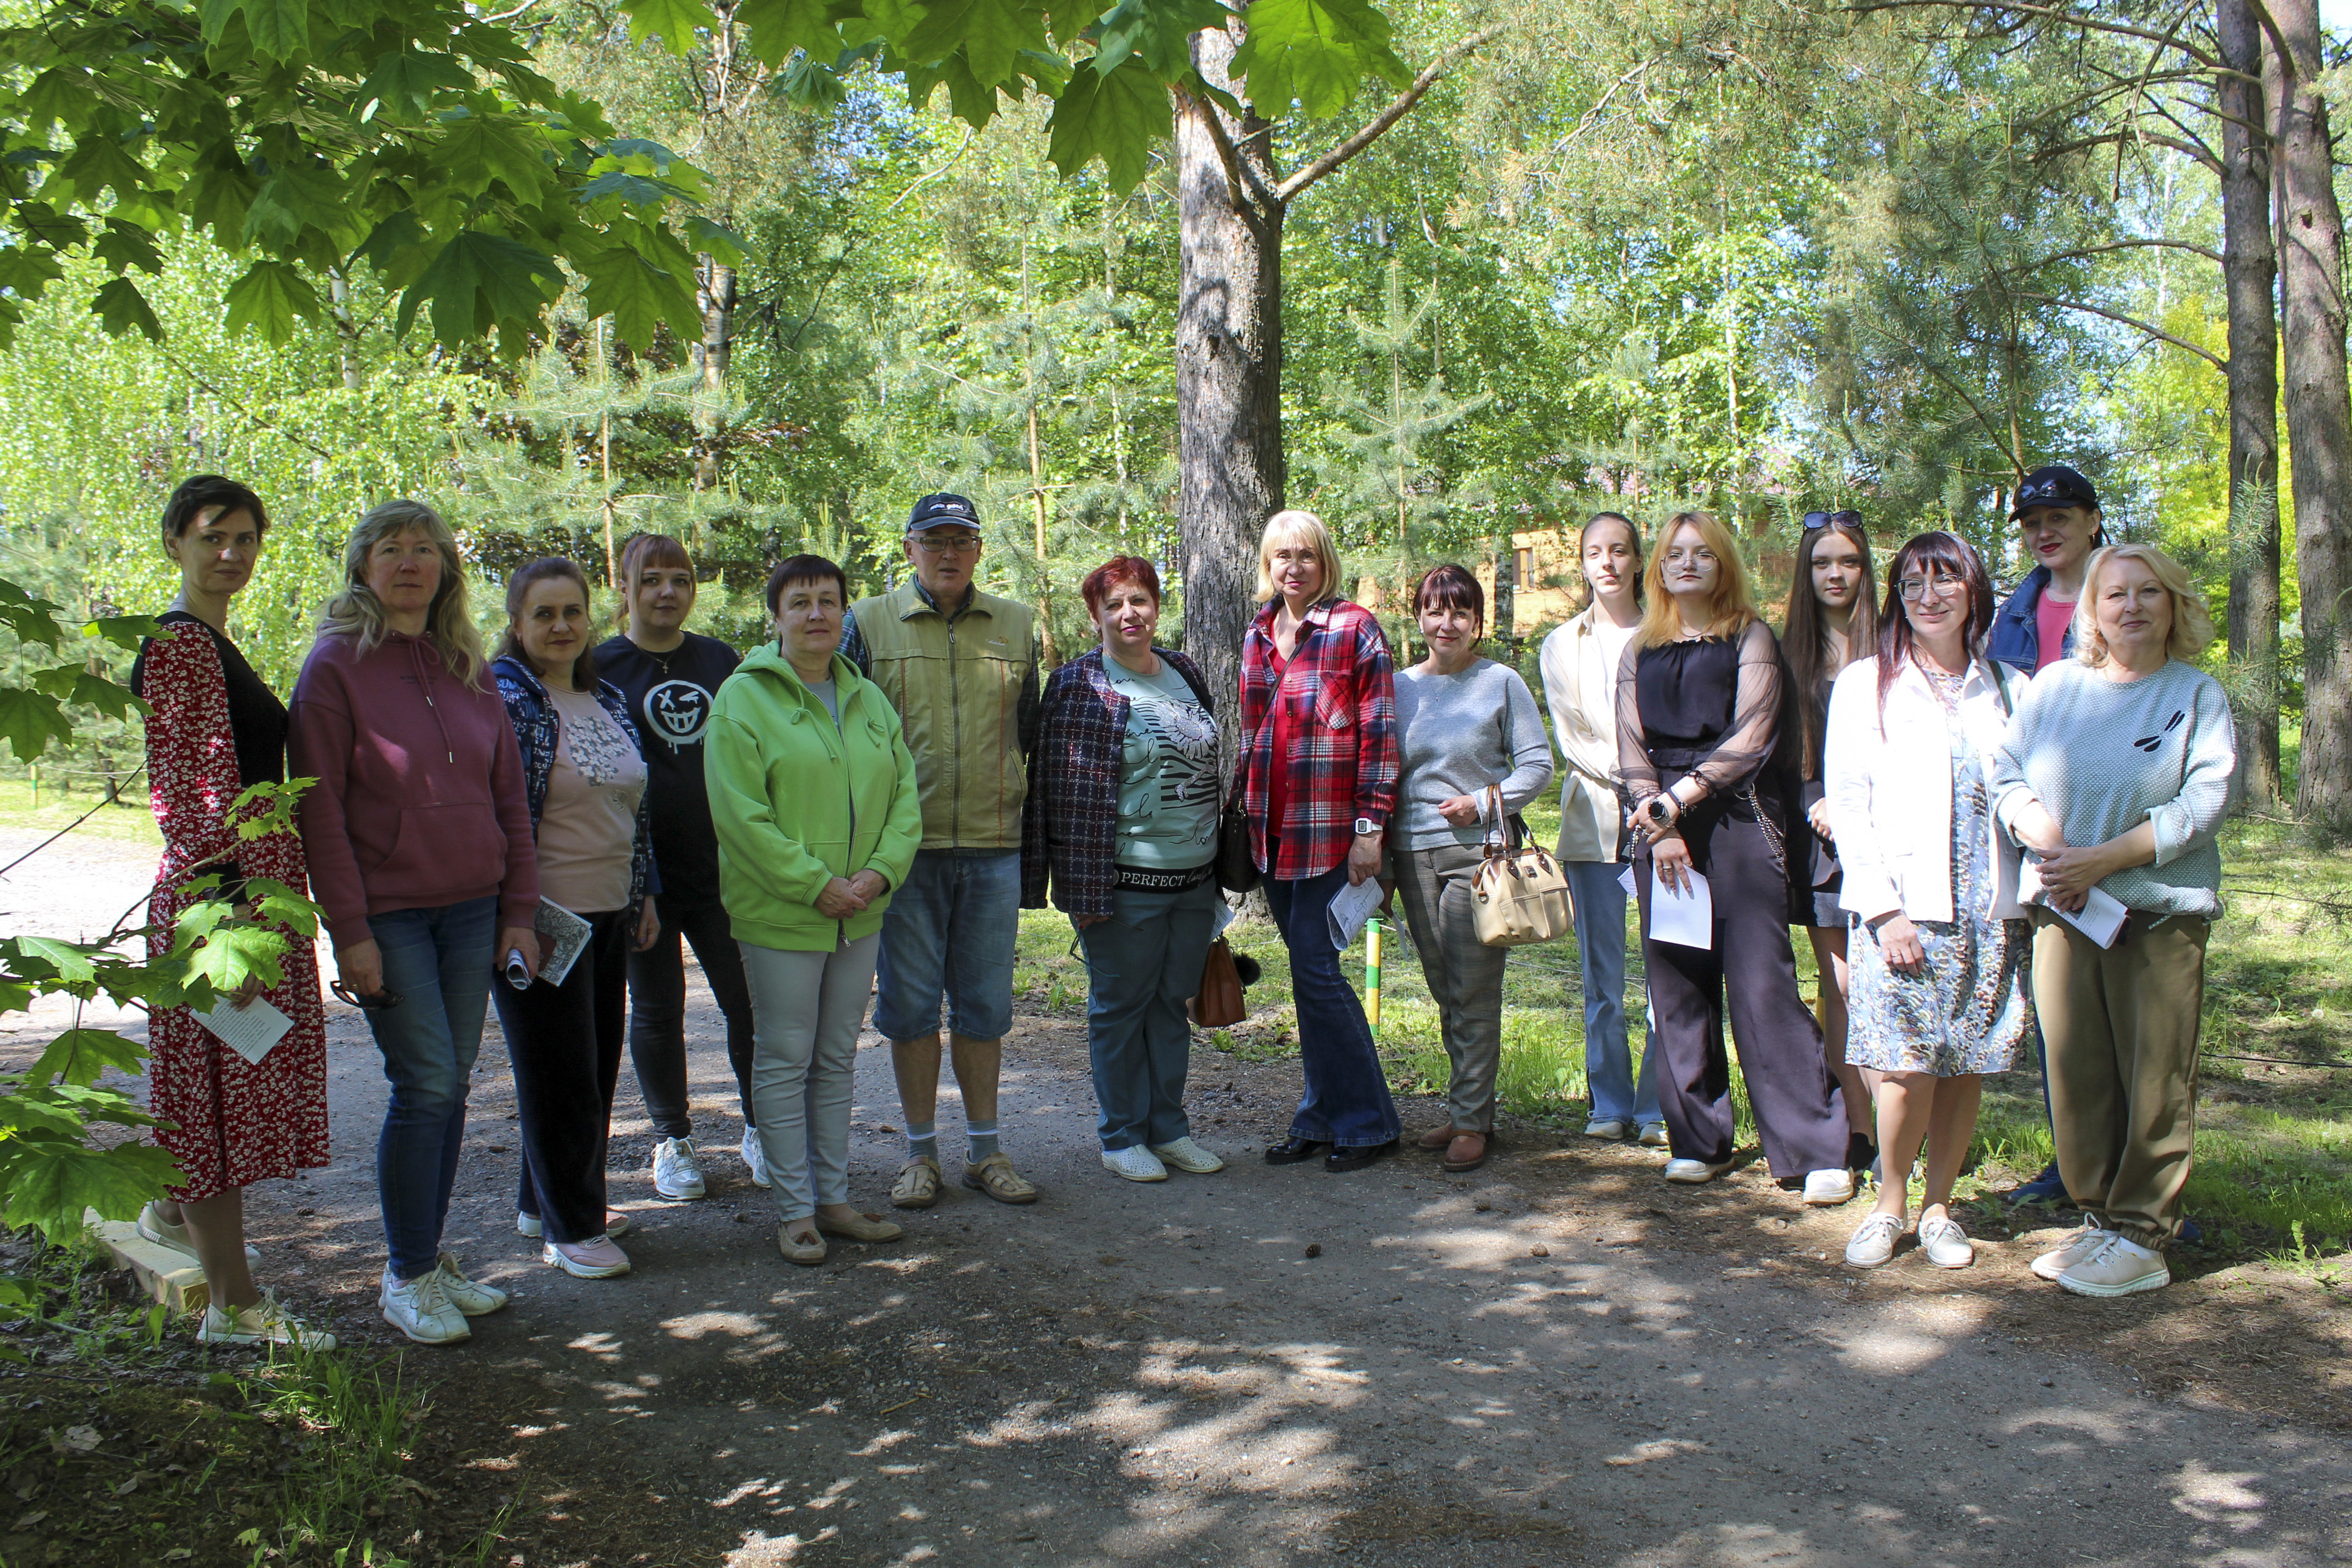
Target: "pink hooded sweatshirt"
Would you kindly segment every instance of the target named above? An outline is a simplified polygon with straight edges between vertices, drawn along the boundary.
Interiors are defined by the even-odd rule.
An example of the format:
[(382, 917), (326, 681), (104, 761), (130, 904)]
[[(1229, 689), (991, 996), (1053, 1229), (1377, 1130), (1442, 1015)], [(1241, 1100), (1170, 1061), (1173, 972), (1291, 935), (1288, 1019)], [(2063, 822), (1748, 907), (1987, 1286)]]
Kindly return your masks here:
[(372, 938), (367, 916), (403, 909), (440, 907), (496, 894), (501, 927), (531, 925), (539, 901), (534, 841), (519, 747), (501, 699), (485, 670), (483, 690), (469, 688), (448, 669), (429, 640), (393, 632), (364, 653), (352, 636), (321, 636), (308, 657), (291, 699), (289, 749), (293, 776), (318, 779), (300, 801), (300, 824), (312, 890), (338, 949)]

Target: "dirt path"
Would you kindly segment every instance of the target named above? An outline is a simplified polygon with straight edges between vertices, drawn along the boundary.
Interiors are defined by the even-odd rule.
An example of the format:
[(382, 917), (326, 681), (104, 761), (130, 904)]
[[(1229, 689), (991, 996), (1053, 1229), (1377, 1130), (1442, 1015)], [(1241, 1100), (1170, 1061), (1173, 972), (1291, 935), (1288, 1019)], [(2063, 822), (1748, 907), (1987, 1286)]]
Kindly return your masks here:
[[(956, 1189), (893, 1247), (841, 1246), (823, 1269), (793, 1269), (774, 1252), (772, 1205), (744, 1178), (715, 1016), (697, 984), (695, 1089), (713, 1191), (702, 1203), (660, 1204), (645, 1172), (648, 1134), (627, 1072), (615, 1127), (614, 1195), (638, 1219), (630, 1278), (583, 1283), (546, 1270), (512, 1228), (513, 1098), (496, 1030), (486, 1045), (449, 1239), (475, 1270), (518, 1293), (466, 1346), (406, 1357), (436, 1391), (417, 1466), (437, 1491), (425, 1542), (511, 1507), (497, 1562), (609, 1564), (1301, 1563), (1546, 1564), (2223, 1563), (2280, 1568), (2352, 1561), (2347, 1312), (2319, 1286), (2262, 1266), (2225, 1270), (2119, 1303), (2074, 1301), (2024, 1271), (2047, 1231), (1994, 1242), (1969, 1272), (1937, 1272), (1910, 1255), (1867, 1277), (1836, 1262), (1853, 1213), (1808, 1211), (1751, 1171), (1696, 1192), (1659, 1184), (1653, 1157), (1522, 1128), (1487, 1170), (1450, 1179), (1420, 1157), (1343, 1177), (1256, 1160), (1297, 1092), (1297, 1070), (1195, 1053), (1192, 1105), (1198, 1135), (1234, 1159), (1226, 1174), (1145, 1186), (1118, 1182), (1097, 1164), (1082, 1030), (1073, 1020), (1023, 1017), (1009, 1048), (1005, 1142), (1046, 1197), (1020, 1210)], [(372, 1306), (381, 1256), (371, 1156), (384, 1087), (357, 1015), (331, 1009), (334, 1166), (250, 1195), (267, 1278), (352, 1340), (395, 1346)], [(899, 1148), (887, 1055), (869, 1034), (858, 1060), (853, 1195), (878, 1208)], [(77, 883), (93, 890), (125, 868), (86, 863)]]

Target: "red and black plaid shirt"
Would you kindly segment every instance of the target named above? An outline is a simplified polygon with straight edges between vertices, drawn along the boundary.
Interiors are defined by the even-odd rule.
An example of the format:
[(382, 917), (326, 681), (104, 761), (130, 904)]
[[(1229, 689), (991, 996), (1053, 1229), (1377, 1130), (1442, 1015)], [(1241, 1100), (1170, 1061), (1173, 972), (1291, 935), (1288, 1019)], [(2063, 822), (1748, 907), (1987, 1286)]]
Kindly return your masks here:
[[(1269, 601), (1245, 633), (1240, 676), (1241, 754), (1235, 789), (1249, 822), (1253, 857), (1263, 873), (1280, 880), (1305, 880), (1343, 865), (1360, 817), (1385, 828), (1393, 808), (1399, 775), (1392, 663), (1376, 618), (1360, 605), (1333, 597), (1307, 611), (1292, 658), (1277, 675), (1273, 626), (1281, 601)], [(1284, 768), (1285, 821), (1275, 825), (1268, 821), (1276, 767)], [(1290, 740), (1286, 755), (1276, 758), (1278, 702)]]

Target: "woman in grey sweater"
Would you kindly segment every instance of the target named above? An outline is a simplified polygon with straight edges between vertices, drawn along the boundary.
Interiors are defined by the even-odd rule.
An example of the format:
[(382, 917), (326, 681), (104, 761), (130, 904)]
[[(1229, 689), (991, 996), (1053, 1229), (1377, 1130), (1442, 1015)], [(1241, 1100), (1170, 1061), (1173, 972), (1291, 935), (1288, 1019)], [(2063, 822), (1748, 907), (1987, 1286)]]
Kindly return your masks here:
[[(2210, 617), (2179, 566), (2153, 547), (2124, 544), (2093, 555), (2074, 625), (2074, 657), (2044, 668), (2020, 704), (1996, 763), (1992, 791), (1997, 818), (2039, 861), (2032, 993), (2045, 1038), (2057, 1160), (2068, 1191), (2085, 1214), (2082, 1235), (2032, 1262), (2034, 1273), (2078, 1294), (2110, 1298), (2169, 1284), (2163, 1250), (2178, 1232), (2193, 1147), (2195, 1071), (2209, 923), (2221, 913), (2218, 829), (2237, 763), (2230, 709), (2221, 685), (2189, 664), (2212, 640)], [(2074, 922), (2096, 926), (2096, 892), (2124, 906), (2124, 922), (2104, 946)]]
[(1390, 866), (1440, 1020), (1451, 1067), (1447, 1098), (1449, 1120), (1419, 1137), (1420, 1147), (1444, 1151), (1444, 1168), (1454, 1173), (1484, 1164), (1491, 1139), (1501, 1044), (1501, 994), (1507, 949), (1481, 944), (1475, 928), (1471, 883), (1489, 826), (1490, 787), (1499, 788), (1501, 812), (1515, 813), (1544, 793), (1553, 776), (1550, 748), (1533, 695), (1517, 673), (1475, 652), (1484, 628), (1485, 596), (1475, 578), (1460, 566), (1444, 565), (1427, 573), (1415, 590), (1415, 612), (1430, 656), (1395, 677), (1401, 773)]

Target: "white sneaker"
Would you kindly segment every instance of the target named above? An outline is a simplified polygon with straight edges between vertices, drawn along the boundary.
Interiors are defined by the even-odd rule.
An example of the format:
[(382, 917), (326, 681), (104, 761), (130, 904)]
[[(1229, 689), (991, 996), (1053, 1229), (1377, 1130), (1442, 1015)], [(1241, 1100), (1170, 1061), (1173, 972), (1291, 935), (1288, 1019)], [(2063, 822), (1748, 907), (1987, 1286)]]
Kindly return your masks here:
[(1844, 1259), (1848, 1265), (1858, 1268), (1876, 1268), (1890, 1261), (1905, 1226), (1902, 1218), (1874, 1211), (1855, 1229), (1845, 1247)]
[(1155, 1182), (1167, 1180), (1167, 1168), (1150, 1150), (1139, 1145), (1130, 1145), (1120, 1149), (1101, 1151), (1101, 1161), (1104, 1166), (1123, 1178), (1138, 1182)]
[(1917, 1229), (1920, 1249), (1931, 1263), (1943, 1269), (1959, 1269), (1971, 1266), (1974, 1257), (1973, 1247), (1964, 1229), (1947, 1217), (1922, 1220)]
[(1671, 1140), (1669, 1130), (1664, 1121), (1646, 1124), (1641, 1130), (1638, 1140), (1642, 1146), (1663, 1148), (1670, 1147)]
[(383, 1278), (380, 1299), (383, 1318), (413, 1341), (427, 1344), (447, 1343), (468, 1338), (471, 1331), (463, 1314), (448, 1301), (443, 1290), (441, 1273), (437, 1268), (409, 1281), (400, 1281), (388, 1270)]
[(257, 1303), (231, 1311), (215, 1303), (206, 1306), (197, 1335), (200, 1343), (292, 1345), (308, 1351), (332, 1351), (339, 1343), (335, 1334), (314, 1329), (285, 1311), (274, 1298), (266, 1293)]
[(755, 1186), (764, 1190), (772, 1188), (773, 1184), (766, 1164), (764, 1149), (756, 1128), (746, 1126), (740, 1146), (740, 1155), (748, 1168), (750, 1179)]
[(605, 1235), (580, 1243), (545, 1242), (541, 1260), (574, 1277), (583, 1279), (604, 1279), (627, 1274), (632, 1267), (626, 1254)]
[(2076, 1234), (2062, 1246), (2033, 1259), (2030, 1265), (2031, 1271), (2040, 1278), (2054, 1282), (2074, 1264), (2085, 1259), (2109, 1232), (2100, 1226), (2094, 1216), (2085, 1215)]
[(698, 1165), (696, 1147), (690, 1138), (657, 1138), (653, 1146), (652, 1171), (656, 1193), (665, 1199), (688, 1200), (703, 1198), (706, 1192), (705, 1177)]
[(2057, 1284), (2073, 1293), (2104, 1299), (2167, 1287), (2171, 1281), (2168, 1263), (2161, 1253), (2134, 1241), (2118, 1232), (2109, 1231), (2091, 1251), (2072, 1264), (2058, 1278)]
[[(627, 1215), (616, 1210), (607, 1210), (605, 1235), (615, 1238), (628, 1233), (633, 1228), (633, 1222)], [(517, 1216), (517, 1228), (519, 1234), (532, 1238), (543, 1237), (544, 1227), (541, 1217), (519, 1212)]]
[[(142, 1209), (138, 1217), (135, 1228), (139, 1236), (149, 1241), (183, 1253), (193, 1261), (198, 1260), (193, 1239), (184, 1224), (173, 1224), (161, 1219), (156, 1203), (150, 1201)], [(260, 1261), (260, 1254), (249, 1242), (244, 1249), (248, 1264)]]
[(1840, 1168), (1818, 1170), (1809, 1173), (1804, 1179), (1802, 1197), (1805, 1203), (1811, 1206), (1832, 1207), (1845, 1203), (1853, 1197), (1855, 1188), (1852, 1171)]
[(1730, 1169), (1730, 1162), (1713, 1164), (1695, 1159), (1676, 1157), (1667, 1161), (1662, 1171), (1664, 1179), (1671, 1182), (1696, 1185), (1714, 1180)]
[(473, 1281), (463, 1272), (454, 1253), (444, 1251), (439, 1256), (436, 1268), (444, 1298), (465, 1317), (487, 1315), (501, 1309), (509, 1303), (507, 1292), (488, 1284)]
[(1223, 1170), (1226, 1162), (1197, 1143), (1189, 1134), (1171, 1143), (1152, 1146), (1151, 1152), (1166, 1164), (1191, 1174), (1212, 1174)]
[(1595, 1117), (1588, 1121), (1583, 1129), (1583, 1135), (1589, 1138), (1622, 1141), (1633, 1135), (1633, 1128), (1629, 1119), (1612, 1117)]

